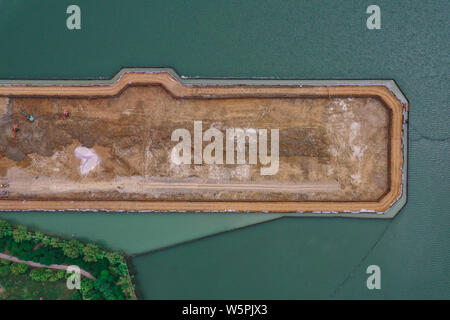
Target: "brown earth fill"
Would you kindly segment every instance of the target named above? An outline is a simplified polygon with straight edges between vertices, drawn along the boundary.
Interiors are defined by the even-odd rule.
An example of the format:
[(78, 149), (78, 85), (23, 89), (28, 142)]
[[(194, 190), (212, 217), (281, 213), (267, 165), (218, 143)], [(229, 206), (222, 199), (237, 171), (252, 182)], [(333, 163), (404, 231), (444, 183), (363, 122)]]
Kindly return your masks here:
[[(8, 192), (0, 190), (0, 199), (118, 200), (257, 201), (376, 201), (390, 190), (390, 109), (377, 97), (295, 97), (183, 98), (174, 96), (160, 85), (127, 87), (121, 94), (111, 97), (0, 97), (0, 183), (9, 183)], [(193, 134), (194, 120), (203, 120), (203, 131), (213, 126), (223, 132), (228, 128), (280, 130), (280, 166), (277, 174), (268, 176), (260, 175), (261, 164), (247, 165), (174, 165), (170, 160), (170, 153), (176, 142), (170, 140), (173, 129), (184, 128)], [(81, 160), (75, 157), (74, 149), (79, 146), (84, 146), (95, 151), (101, 161), (87, 176), (80, 173)], [(151, 183), (198, 185), (199, 188), (152, 188)], [(245, 189), (220, 190), (220, 185), (244, 183)], [(20, 113), (20, 108), (37, 119), (31, 123)], [(269, 185), (267, 191), (253, 190), (252, 185)], [(11, 127), (18, 123), (20, 130), (14, 139)], [(70, 110), (70, 118), (63, 120), (62, 110)], [(287, 191), (292, 185), (300, 187), (295, 192)]]

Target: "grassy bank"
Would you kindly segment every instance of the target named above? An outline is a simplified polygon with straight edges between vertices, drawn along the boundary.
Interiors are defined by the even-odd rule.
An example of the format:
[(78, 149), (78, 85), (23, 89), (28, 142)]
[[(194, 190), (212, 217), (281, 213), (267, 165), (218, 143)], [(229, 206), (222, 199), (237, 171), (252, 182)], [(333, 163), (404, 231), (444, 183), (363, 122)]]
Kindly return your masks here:
[(65, 278), (55, 280), (55, 281), (43, 283), (42, 282), (34, 281), (29, 274), (24, 274), (14, 275), (10, 270), (11, 263), (8, 261), (0, 259), (0, 300), (71, 300), (74, 292), (67, 288)]

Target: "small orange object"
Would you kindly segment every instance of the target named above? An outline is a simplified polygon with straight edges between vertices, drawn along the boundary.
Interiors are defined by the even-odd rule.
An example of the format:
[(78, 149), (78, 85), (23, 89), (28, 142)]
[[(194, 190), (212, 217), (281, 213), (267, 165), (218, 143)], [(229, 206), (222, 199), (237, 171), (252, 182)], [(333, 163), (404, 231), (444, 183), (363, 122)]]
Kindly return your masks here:
[(14, 134), (14, 138), (16, 138), (16, 134), (20, 129), (18, 125), (16, 123), (13, 127), (13, 129), (12, 129)]

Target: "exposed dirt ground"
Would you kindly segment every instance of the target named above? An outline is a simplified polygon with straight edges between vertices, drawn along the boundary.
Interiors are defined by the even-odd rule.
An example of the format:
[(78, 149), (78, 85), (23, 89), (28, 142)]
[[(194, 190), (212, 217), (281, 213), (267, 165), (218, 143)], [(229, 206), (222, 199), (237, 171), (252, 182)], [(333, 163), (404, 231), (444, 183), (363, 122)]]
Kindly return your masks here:
[[(160, 86), (129, 87), (119, 97), (82, 99), (76, 98), (0, 98), (0, 183), (10, 185), (0, 191), (0, 198), (19, 199), (53, 199), (142, 200), (146, 199), (193, 200), (331, 200), (351, 201), (376, 200), (386, 192), (388, 187), (388, 144), (389, 112), (380, 101), (370, 98), (335, 98), (331, 99), (287, 98), (205, 99), (176, 99)], [(280, 129), (280, 166), (277, 175), (262, 176), (260, 172), (261, 164), (248, 164), (234, 165), (176, 165), (170, 162), (171, 149), (178, 143), (170, 140), (174, 129), (183, 128), (189, 130), (193, 136), (193, 120), (203, 120), (203, 131), (213, 126), (224, 133), (227, 128)], [(80, 174), (81, 159), (75, 157), (75, 149), (80, 146), (88, 147), (99, 156), (99, 165), (87, 175)], [(20, 110), (35, 117), (34, 123), (27, 120)], [(12, 128), (16, 123), (20, 129), (14, 139)], [(63, 120), (63, 110), (70, 110), (70, 117)], [(234, 189), (228, 186), (244, 183), (245, 189), (240, 184)], [(203, 148), (209, 143), (203, 141)]]

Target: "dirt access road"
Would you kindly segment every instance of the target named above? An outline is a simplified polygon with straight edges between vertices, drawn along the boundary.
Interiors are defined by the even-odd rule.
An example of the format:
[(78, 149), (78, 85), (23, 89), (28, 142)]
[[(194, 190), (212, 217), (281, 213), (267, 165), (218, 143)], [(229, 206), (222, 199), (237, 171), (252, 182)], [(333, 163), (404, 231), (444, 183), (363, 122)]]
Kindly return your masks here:
[[(56, 264), (46, 265), (34, 262), (35, 261), (27, 261), (21, 260), (16, 257), (2, 253), (0, 253), (0, 259), (3, 259), (11, 261), (17, 263), (22, 263), (28, 265), (32, 267), (41, 268), (45, 268), (57, 270), (67, 270), (68, 265), (60, 265)], [(93, 275), (86, 271), (80, 268), (80, 274), (84, 276), (89, 279), (96, 280), (96, 279)]]

